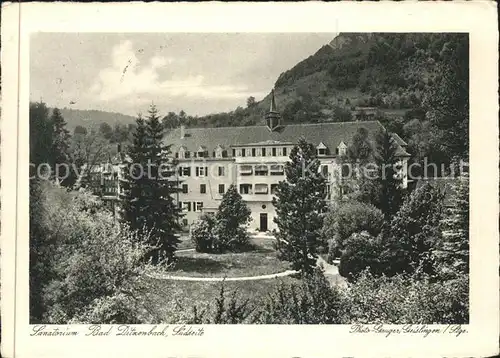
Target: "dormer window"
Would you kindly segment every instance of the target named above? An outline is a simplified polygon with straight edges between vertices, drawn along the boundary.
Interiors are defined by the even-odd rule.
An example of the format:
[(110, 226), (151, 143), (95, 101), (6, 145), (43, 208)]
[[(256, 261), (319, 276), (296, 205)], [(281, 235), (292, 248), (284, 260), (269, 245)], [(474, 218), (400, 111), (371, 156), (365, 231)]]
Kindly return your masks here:
[(347, 150), (347, 145), (342, 141), (339, 145), (336, 150), (336, 153), (341, 156), (347, 155), (346, 154)]
[(219, 158), (224, 158), (224, 152), (226, 155), (227, 158), (227, 151), (225, 151), (221, 145), (218, 145), (215, 150), (214, 153), (214, 157)]
[(207, 149), (203, 146), (200, 146), (197, 151), (197, 157), (200, 158), (208, 157), (208, 153)]
[(185, 150), (187, 149), (184, 147), (182, 145), (179, 149), (178, 156), (180, 159), (189, 158), (189, 152)]
[(322, 142), (316, 147), (317, 151), (317, 155), (320, 156), (325, 156), (327, 153), (327, 148), (323, 142)]

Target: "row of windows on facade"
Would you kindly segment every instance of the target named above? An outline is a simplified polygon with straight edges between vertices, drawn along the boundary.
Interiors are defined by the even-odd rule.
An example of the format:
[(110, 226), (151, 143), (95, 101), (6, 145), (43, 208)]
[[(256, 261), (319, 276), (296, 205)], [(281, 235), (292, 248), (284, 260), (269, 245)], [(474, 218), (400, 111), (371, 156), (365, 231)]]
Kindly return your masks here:
[[(262, 176), (271, 175), (284, 175), (284, 165), (255, 165), (257, 166), (249, 165), (239, 165), (239, 173), (242, 175), (251, 175), (253, 174)], [(198, 166), (194, 168), (196, 177), (202, 177), (208, 175), (208, 167), (200, 167)], [(187, 177), (191, 177), (191, 167), (184, 166), (178, 168), (179, 176)], [(218, 166), (217, 169), (217, 176), (226, 176), (226, 167)]]
[[(232, 157), (254, 157), (277, 156), (288, 156), (288, 147), (275, 147), (267, 148), (263, 147), (261, 148), (242, 148), (238, 149), (234, 148), (232, 150)], [(205, 148), (201, 147), (197, 151), (191, 152), (182, 148), (174, 154), (176, 158), (185, 159), (190, 159), (192, 153), (192, 158), (206, 158), (210, 156), (208, 152)], [(214, 151), (212, 153), (212, 158), (228, 158), (228, 151), (219, 147)], [(316, 147), (317, 155), (320, 156), (324, 156), (330, 154), (328, 149), (322, 142)], [(341, 142), (335, 150), (335, 155), (345, 155), (347, 147), (344, 142)]]
[[(240, 184), (239, 189), (239, 194), (269, 194), (269, 184)], [(194, 212), (198, 211), (202, 211), (203, 206), (203, 202), (184, 202), (180, 201), (178, 204), (180, 209), (191, 211), (191, 207)], [(270, 184), (270, 192), (273, 196), (275, 194), (279, 184)], [(330, 199), (331, 193), (330, 185), (327, 185), (325, 188), (326, 199)], [(224, 194), (225, 190), (225, 185), (220, 183), (219, 188), (219, 194)], [(201, 183), (200, 188), (200, 193), (205, 194), (206, 192), (206, 185)], [(183, 191), (187, 194), (189, 186), (185, 185), (185, 189), (183, 185)]]
[[(250, 156), (254, 157), (267, 156), (287, 156), (288, 151), (288, 147), (273, 147), (271, 148), (243, 148), (239, 149), (233, 148), (232, 151), (232, 157), (245, 157)], [(209, 157), (208, 151), (200, 147), (198, 151), (191, 152), (186, 150), (182, 148), (177, 152), (175, 153), (175, 157), (183, 159), (196, 158), (205, 158)], [(219, 148), (212, 152), (212, 158), (228, 158), (229, 156), (228, 151), (220, 148)]]
[[(263, 183), (259, 183), (255, 184), (239, 184), (239, 194), (268, 194), (270, 189), (270, 194), (275, 194), (278, 184), (270, 184), (270, 185)], [(200, 184), (199, 190), (200, 194), (207, 194), (207, 184)], [(218, 184), (218, 194), (224, 194), (226, 190), (225, 184)], [(182, 193), (187, 194), (189, 193), (189, 188), (188, 184), (182, 184)], [(327, 194), (330, 191), (329, 186), (327, 186)]]

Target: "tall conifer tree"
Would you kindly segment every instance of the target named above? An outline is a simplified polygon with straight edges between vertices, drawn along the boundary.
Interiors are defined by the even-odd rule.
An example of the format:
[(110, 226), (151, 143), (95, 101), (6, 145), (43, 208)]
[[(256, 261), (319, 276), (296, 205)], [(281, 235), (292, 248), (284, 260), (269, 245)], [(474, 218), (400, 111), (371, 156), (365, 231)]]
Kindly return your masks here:
[(146, 124), (146, 130), (148, 142), (148, 158), (150, 162), (147, 184), (150, 192), (148, 206), (149, 219), (148, 224), (152, 231), (151, 236), (158, 241), (159, 246), (159, 250), (153, 254), (153, 260), (154, 262), (163, 257), (169, 260), (173, 259), (176, 248), (180, 241), (176, 233), (178, 229), (178, 219), (180, 215), (180, 210), (176, 205), (174, 201), (174, 195), (178, 190), (176, 181), (171, 179), (175, 173), (175, 162), (171, 157), (170, 145), (163, 144), (164, 128), (159, 117), (156, 107), (152, 105), (149, 110), (149, 114)]
[(275, 221), (279, 229), (276, 233), (277, 241), (276, 245), (281, 258), (291, 261), (293, 269), (300, 270), (303, 275), (311, 274), (316, 264), (317, 253), (320, 237), (320, 230), (322, 226), (322, 213), (326, 210), (325, 195), (325, 180), (319, 171), (319, 164), (314, 146), (300, 138), (298, 145), (293, 148), (290, 154), (290, 161), (285, 165), (286, 180), (279, 183), (273, 203), (276, 209)]
[(386, 130), (381, 130), (376, 136), (376, 150), (375, 160), (378, 170), (377, 176), (373, 181), (378, 193), (378, 197), (374, 198), (377, 202), (373, 203), (382, 211), (386, 219), (391, 219), (398, 210), (402, 202), (402, 179), (398, 172), (398, 164), (399, 160), (396, 155), (397, 148), (395, 141), (390, 133)]
[(163, 127), (159, 119), (156, 108), (153, 104), (148, 111), (148, 117), (145, 121), (141, 116), (136, 121), (136, 127), (133, 143), (129, 150), (129, 157), (125, 167), (125, 179), (123, 185), (124, 190), (123, 201), (123, 220), (136, 230), (144, 229), (150, 232), (150, 243), (156, 248), (149, 253), (147, 259), (151, 259), (155, 265), (162, 259), (172, 262), (179, 239), (175, 233), (178, 228), (178, 218), (181, 212), (174, 203), (173, 196), (177, 190), (175, 181), (170, 179), (174, 173), (174, 162), (169, 156), (170, 152), (169, 147), (163, 144)]

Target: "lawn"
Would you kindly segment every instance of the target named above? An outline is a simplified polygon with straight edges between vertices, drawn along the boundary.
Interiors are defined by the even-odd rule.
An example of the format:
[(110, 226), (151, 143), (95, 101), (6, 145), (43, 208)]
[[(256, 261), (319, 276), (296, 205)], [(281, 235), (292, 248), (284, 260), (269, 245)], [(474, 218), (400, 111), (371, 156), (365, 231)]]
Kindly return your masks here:
[[(251, 242), (255, 249), (246, 252), (217, 254), (198, 253), (194, 251), (183, 251), (177, 252), (178, 261), (175, 267), (166, 272), (171, 275), (195, 277), (237, 277), (254, 276), (278, 273), (290, 269), (289, 263), (278, 260), (273, 245), (273, 239), (267, 238), (252, 238)], [(169, 323), (175, 323), (182, 322), (185, 317), (191, 313), (194, 305), (201, 310), (206, 306), (214, 307), (215, 298), (219, 296), (222, 281), (211, 282), (203, 281), (181, 281), (167, 280), (145, 277), (142, 280), (142, 294), (149, 307), (149, 311), (154, 313), (158, 322)], [(223, 282), (227, 293), (237, 291), (240, 298), (254, 300), (266, 296), (281, 282), (287, 283), (297, 281), (292, 276), (268, 279), (247, 281), (235, 281)], [(188, 237), (184, 236), (178, 250), (193, 247)]]
[[(219, 296), (221, 286), (223, 282), (202, 282), (162, 280), (145, 277), (143, 283), (147, 285), (147, 291), (145, 297), (149, 307), (149, 311), (154, 313), (158, 322), (165, 323), (182, 323), (183, 319), (191, 314), (193, 306), (195, 305), (200, 311), (207, 307), (214, 307), (215, 303), (215, 298)], [(251, 281), (238, 281), (224, 282), (226, 293), (230, 293), (236, 290), (239, 297), (243, 299), (248, 298), (253, 302), (268, 295), (268, 293), (272, 292), (280, 282), (288, 283), (298, 281), (290, 276), (270, 279)]]

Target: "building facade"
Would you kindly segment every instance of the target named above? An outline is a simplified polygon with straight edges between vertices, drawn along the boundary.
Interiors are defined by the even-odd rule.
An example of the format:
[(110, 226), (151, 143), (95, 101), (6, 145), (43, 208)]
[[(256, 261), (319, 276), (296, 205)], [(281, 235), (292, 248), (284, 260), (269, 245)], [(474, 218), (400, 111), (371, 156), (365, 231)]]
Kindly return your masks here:
[[(272, 201), (274, 191), (280, 181), (285, 180), (284, 166), (288, 159), (291, 151), (301, 138), (315, 145), (320, 163), (320, 170), (327, 180), (326, 200), (333, 200), (335, 195), (332, 189), (341, 170), (338, 158), (345, 154), (354, 136), (360, 128), (365, 128), (372, 140), (377, 132), (384, 127), (377, 121), (353, 122), (332, 122), (312, 124), (287, 124), (282, 121), (272, 94), (271, 107), (265, 116), (266, 126), (206, 128), (177, 128), (168, 133), (165, 138), (165, 143), (171, 146), (171, 150), (178, 163), (175, 179), (181, 189), (175, 199), (184, 214), (181, 225), (188, 227), (197, 220), (202, 213), (215, 213), (225, 192), (233, 183), (252, 212), (252, 220), (249, 227), (250, 231), (266, 231), (277, 229), (274, 222), (275, 212)], [(407, 163), (409, 156), (405, 149), (406, 143), (398, 136), (394, 136), (400, 161), (400, 174), (403, 179), (403, 187), (407, 186)]]

